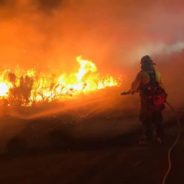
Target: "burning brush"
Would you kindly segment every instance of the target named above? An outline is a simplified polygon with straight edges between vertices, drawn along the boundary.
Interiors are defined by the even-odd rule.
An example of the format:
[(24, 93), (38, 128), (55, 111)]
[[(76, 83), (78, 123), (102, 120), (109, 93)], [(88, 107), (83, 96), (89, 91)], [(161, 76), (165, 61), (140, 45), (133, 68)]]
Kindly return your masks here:
[(92, 61), (86, 60), (80, 56), (76, 59), (80, 67), (78, 71), (73, 73), (68, 74), (64, 73), (64, 74), (56, 76), (51, 75), (41, 74), (34, 70), (23, 71), (18, 69), (13, 72), (9, 70), (2, 70), (0, 77), (0, 99), (6, 101), (8, 105), (29, 106), (33, 105), (34, 103), (43, 102), (50, 102), (55, 100), (59, 100), (67, 98), (71, 96), (75, 96), (84, 93), (84, 94), (103, 89), (108, 87), (119, 86), (119, 81), (112, 76), (108, 75), (109, 76), (103, 76), (98, 73), (96, 65)]

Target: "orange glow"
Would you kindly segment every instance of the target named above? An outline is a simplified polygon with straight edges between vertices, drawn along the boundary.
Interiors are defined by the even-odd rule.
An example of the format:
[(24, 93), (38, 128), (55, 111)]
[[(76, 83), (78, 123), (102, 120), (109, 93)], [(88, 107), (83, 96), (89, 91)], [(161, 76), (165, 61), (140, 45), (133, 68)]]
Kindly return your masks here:
[(103, 76), (99, 74), (96, 66), (94, 62), (84, 59), (80, 55), (76, 59), (79, 65), (78, 71), (71, 73), (66, 73), (59, 75), (42, 74), (37, 72), (36, 70), (32, 70), (24, 71), (20, 69), (17, 69), (13, 72), (8, 70), (4, 70), (1, 74), (0, 79), (0, 98), (7, 99), (9, 104), (14, 104), (24, 106), (29, 106), (39, 102), (52, 102), (50, 101), (65, 99), (77, 95), (91, 93), (89, 92), (100, 90), (108, 87), (119, 86), (119, 81), (112, 76)]

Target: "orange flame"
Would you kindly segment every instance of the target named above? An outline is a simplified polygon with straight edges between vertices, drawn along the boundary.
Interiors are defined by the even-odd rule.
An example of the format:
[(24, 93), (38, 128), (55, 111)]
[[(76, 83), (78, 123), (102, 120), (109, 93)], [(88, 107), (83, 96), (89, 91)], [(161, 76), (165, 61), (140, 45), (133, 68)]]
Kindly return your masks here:
[(41, 102), (45, 101), (50, 102), (54, 100), (59, 100), (63, 98), (67, 98), (70, 96), (75, 96), (84, 93), (88, 93), (109, 87), (118, 86), (120, 82), (111, 76), (102, 76), (98, 73), (96, 65), (91, 61), (83, 59), (80, 55), (76, 59), (80, 66), (78, 71), (73, 73), (67, 74), (65, 73), (61, 75), (54, 77), (51, 75), (41, 74), (34, 70), (22, 71), (20, 69), (16, 69), (14, 73), (8, 70), (4, 70), (0, 76), (0, 98), (8, 100), (9, 104), (16, 104), (24, 106), (28, 106), (34, 103)]

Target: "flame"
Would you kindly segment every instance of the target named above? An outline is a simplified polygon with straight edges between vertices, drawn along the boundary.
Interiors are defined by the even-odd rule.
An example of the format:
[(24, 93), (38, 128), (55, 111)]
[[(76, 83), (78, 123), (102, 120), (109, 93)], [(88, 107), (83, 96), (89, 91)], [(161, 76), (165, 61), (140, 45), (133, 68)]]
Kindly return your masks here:
[(5, 98), (6, 97), (7, 98), (9, 94), (9, 91), (12, 86), (10, 82), (6, 80), (5, 79), (5, 75), (6, 71), (3, 71), (1, 75), (0, 76), (0, 98)]
[(80, 66), (80, 68), (77, 74), (77, 78), (79, 82), (80, 82), (87, 73), (92, 72), (92, 73), (97, 71), (96, 65), (91, 61), (82, 59), (82, 57), (80, 56), (78, 57), (76, 58), (78, 59), (76, 59)]
[(36, 70), (32, 70), (24, 71), (18, 68), (13, 72), (9, 70), (5, 70), (1, 72), (0, 79), (0, 99), (6, 99), (10, 105), (14, 105), (29, 106), (39, 102), (52, 102), (50, 101), (65, 99), (69, 97), (84, 94), (103, 89), (108, 87), (119, 86), (119, 81), (112, 76), (103, 76), (99, 74), (96, 66), (94, 62), (89, 60), (83, 59), (80, 55), (76, 59), (79, 65), (78, 71), (69, 74), (65, 73), (61, 75), (54, 75), (38, 73)]
[(7, 84), (3, 82), (1, 82), (0, 85), (0, 97), (7, 96), (8, 96), (9, 88)]

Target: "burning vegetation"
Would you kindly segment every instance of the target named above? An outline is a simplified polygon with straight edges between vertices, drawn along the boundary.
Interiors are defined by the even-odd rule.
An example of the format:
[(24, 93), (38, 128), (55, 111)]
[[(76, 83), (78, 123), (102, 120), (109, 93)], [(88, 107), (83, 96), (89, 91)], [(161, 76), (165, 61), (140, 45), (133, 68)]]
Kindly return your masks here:
[(9, 106), (15, 105), (22, 106), (31, 106), (36, 103), (43, 102), (51, 102), (55, 100), (59, 100), (68, 98), (82, 94), (84, 94), (103, 89), (108, 87), (119, 86), (119, 80), (110, 75), (104, 76), (98, 73), (96, 65), (91, 61), (83, 59), (80, 55), (76, 59), (79, 65), (78, 71), (71, 73), (66, 73), (58, 75), (55, 75), (40, 73), (33, 69), (26, 71), (22, 70), (18, 68), (13, 71), (8, 69), (1, 71), (0, 80), (0, 100), (5, 102)]

